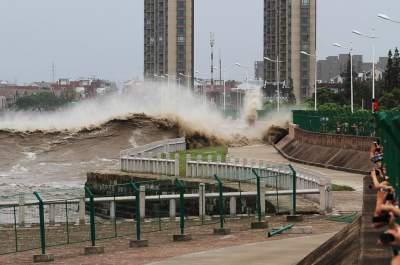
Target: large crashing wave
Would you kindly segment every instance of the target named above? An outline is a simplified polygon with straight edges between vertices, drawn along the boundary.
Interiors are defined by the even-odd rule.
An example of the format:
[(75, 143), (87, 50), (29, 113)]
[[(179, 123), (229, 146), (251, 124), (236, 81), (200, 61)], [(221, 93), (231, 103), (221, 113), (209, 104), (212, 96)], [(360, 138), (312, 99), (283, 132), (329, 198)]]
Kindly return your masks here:
[(260, 104), (261, 98), (259, 93), (248, 93), (245, 98), (245, 107), (240, 120), (226, 119), (212, 104), (208, 104), (199, 96), (192, 93), (190, 89), (150, 83), (144, 85), (132, 87), (124, 94), (114, 94), (79, 102), (60, 110), (53, 112), (7, 112), (0, 116), (0, 130), (27, 132), (38, 131), (52, 132), (57, 131), (76, 131), (89, 130), (100, 127), (108, 122), (117, 119), (129, 119), (131, 114), (143, 113), (149, 116), (167, 119), (179, 123), (184, 132), (200, 131), (226, 139), (230, 139), (239, 135), (251, 138), (261, 139), (267, 127), (273, 123), (283, 123), (286, 117), (279, 115), (279, 119), (270, 118), (267, 122), (257, 125), (248, 126), (246, 120), (250, 116), (254, 116), (254, 111)]

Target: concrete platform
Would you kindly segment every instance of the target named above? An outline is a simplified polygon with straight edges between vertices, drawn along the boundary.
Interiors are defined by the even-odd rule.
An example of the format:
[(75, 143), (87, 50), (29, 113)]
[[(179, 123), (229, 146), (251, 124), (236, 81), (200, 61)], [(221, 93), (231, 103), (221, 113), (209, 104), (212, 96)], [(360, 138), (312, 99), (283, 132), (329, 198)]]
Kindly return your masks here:
[(173, 241), (176, 242), (182, 242), (191, 241), (192, 239), (191, 235), (187, 234), (176, 234), (174, 235), (173, 236)]
[[(226, 248), (190, 254), (177, 257), (160, 262), (150, 263), (152, 265), (179, 265), (183, 264), (200, 265), (240, 265), (244, 264), (251, 265), (291, 265), (300, 261), (311, 252), (325, 242), (335, 234), (333, 232), (328, 234), (322, 234), (314, 236), (292, 238), (288, 239), (266, 241), (264, 242)], [(290, 250), (290, 255), (288, 255), (288, 250)]]
[(129, 243), (129, 247), (132, 248), (139, 248), (148, 247), (149, 245), (149, 244), (148, 240), (130, 240)]
[(303, 216), (301, 215), (288, 215), (286, 216), (287, 222), (302, 222), (303, 220)]
[(227, 228), (214, 228), (213, 233), (215, 235), (227, 235), (231, 234), (231, 229)]
[(262, 221), (258, 222), (258, 221), (256, 222), (252, 222), (251, 225), (251, 229), (267, 229), (269, 226), (268, 221)]
[(104, 252), (104, 247), (102, 246), (87, 246), (89, 247), (85, 247), (84, 252), (85, 255), (91, 255), (104, 254), (105, 250)]
[(54, 255), (50, 254), (40, 254), (38, 255), (34, 255), (33, 258), (34, 263), (37, 263), (50, 262), (54, 261)]

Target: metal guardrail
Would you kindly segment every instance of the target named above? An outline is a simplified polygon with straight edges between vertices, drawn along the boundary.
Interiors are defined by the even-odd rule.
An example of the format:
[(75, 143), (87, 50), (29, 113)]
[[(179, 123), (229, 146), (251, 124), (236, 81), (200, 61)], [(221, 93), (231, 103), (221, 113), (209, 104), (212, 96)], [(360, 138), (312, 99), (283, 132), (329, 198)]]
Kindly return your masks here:
[[(123, 202), (136, 201), (136, 196), (120, 196), (118, 197), (95, 197), (93, 202), (110, 202), (114, 201), (119, 202)], [(35, 201), (27, 201), (22, 205), (17, 202), (19, 201), (0, 202), (0, 207), (9, 207), (38, 206), (39, 204), (37, 200)], [(253, 197), (257, 195), (257, 191), (249, 191), (247, 192), (244, 191), (240, 192), (224, 192), (222, 196), (226, 198), (233, 197)], [(168, 194), (166, 195), (155, 195), (145, 196), (145, 201), (151, 201), (179, 199), (179, 194)], [(313, 194), (319, 194), (319, 189), (300, 189), (302, 190), (297, 190), (296, 194), (300, 195)], [(65, 202), (65, 200), (43, 200), (44, 205), (63, 205)], [(219, 198), (220, 195), (219, 192), (214, 192), (212, 193), (206, 193), (204, 197), (214, 199)], [(189, 194), (184, 194), (184, 199), (195, 199), (199, 198), (199, 194), (195, 193), (191, 193)], [(277, 194), (284, 196), (293, 194), (292, 190), (279, 190)], [(266, 191), (265, 194), (267, 196), (276, 196), (277, 191)], [(80, 203), (80, 199), (75, 199), (71, 200), (67, 200), (69, 204), (76, 204)], [(90, 198), (84, 198), (85, 202), (90, 202)]]
[(185, 138), (177, 138), (173, 139), (170, 139), (154, 142), (141, 146), (124, 150), (120, 152), (120, 157), (145, 156), (149, 154), (150, 153), (155, 156), (162, 153), (168, 153), (186, 150), (186, 142)]
[(317, 133), (323, 133), (340, 134), (362, 136), (375, 136), (375, 118), (371, 112), (365, 112), (357, 113), (328, 111), (317, 111), (295, 110), (293, 112), (293, 123), (298, 125), (301, 129)]
[(161, 174), (171, 176), (179, 176), (179, 165), (180, 161), (179, 158), (179, 154), (175, 154), (175, 159), (169, 159), (168, 155), (167, 153), (167, 158), (164, 159), (158, 158), (132, 157), (124, 156), (120, 158), (121, 171), (128, 172), (140, 173), (157, 174)]

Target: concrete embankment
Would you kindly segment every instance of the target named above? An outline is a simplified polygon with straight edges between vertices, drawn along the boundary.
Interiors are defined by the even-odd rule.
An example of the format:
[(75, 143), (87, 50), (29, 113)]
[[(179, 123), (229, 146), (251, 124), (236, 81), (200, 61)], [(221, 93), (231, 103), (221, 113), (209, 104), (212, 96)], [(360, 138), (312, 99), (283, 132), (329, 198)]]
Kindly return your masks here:
[(343, 265), (358, 264), (358, 258), (360, 251), (360, 241), (359, 239), (361, 222), (361, 218), (357, 218), (353, 223), (349, 225), (344, 228), (338, 233), (308, 255), (301, 261), (296, 265)]
[(311, 253), (301, 261), (297, 265), (328, 265), (332, 264), (339, 265), (357, 264), (361, 265), (380, 264), (389, 264), (392, 256), (390, 248), (377, 245), (377, 240), (380, 233), (384, 231), (388, 227), (384, 227), (379, 229), (373, 228), (372, 221), (372, 217), (374, 213), (376, 202), (376, 190), (371, 189), (372, 182), (370, 177), (366, 176), (363, 181), (364, 185), (363, 204), (362, 215), (354, 222), (346, 227), (325, 243)]
[(292, 161), (327, 168), (357, 173), (366, 174), (370, 171), (369, 154), (370, 145), (376, 139), (372, 137), (353, 136), (315, 133), (302, 130), (295, 125), (291, 124), (289, 128), (289, 134), (275, 145), (278, 151), (286, 158)]

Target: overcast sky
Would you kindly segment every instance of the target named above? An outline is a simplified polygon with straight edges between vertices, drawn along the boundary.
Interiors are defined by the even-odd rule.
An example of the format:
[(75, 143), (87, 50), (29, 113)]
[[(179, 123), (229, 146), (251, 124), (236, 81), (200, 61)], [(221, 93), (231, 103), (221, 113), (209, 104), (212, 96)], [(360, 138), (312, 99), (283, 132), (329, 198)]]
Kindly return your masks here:
[[(98, 77), (120, 81), (132, 78), (141, 78), (143, 71), (143, 0), (0, 0), (0, 80), (18, 81), (20, 83), (38, 80), (51, 80), (51, 65), (53, 60), (56, 65), (56, 77), (76, 78), (94, 75)], [(196, 12), (195, 69), (203, 73), (209, 70), (209, 31), (216, 33), (216, 50), (221, 49), (226, 75), (230, 78), (242, 79), (244, 75), (233, 63), (237, 62), (253, 67), (254, 61), (262, 59), (263, 31), (263, 0), (195, 0)], [(322, 58), (340, 53), (338, 49), (332, 46), (332, 42), (342, 42), (347, 45), (351, 40), (357, 52), (364, 55), (364, 61), (371, 60), (371, 46), (369, 41), (360, 39), (350, 33), (353, 28), (368, 32), (374, 27), (381, 38), (377, 41), (377, 57), (387, 54), (388, 49), (400, 44), (400, 25), (377, 20), (377, 13), (385, 13), (395, 17), (400, 9), (400, 0), (320, 0), (318, 4), (318, 57)]]

